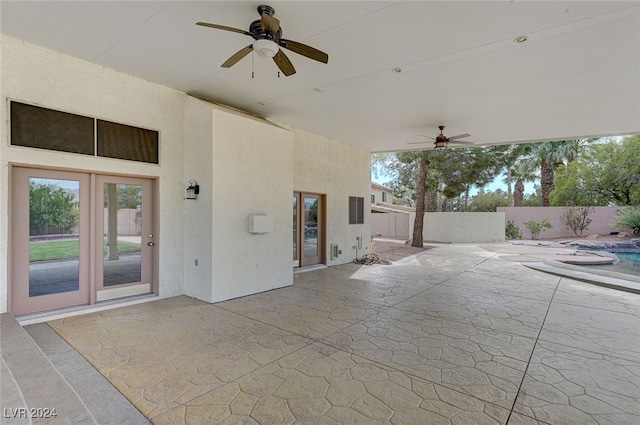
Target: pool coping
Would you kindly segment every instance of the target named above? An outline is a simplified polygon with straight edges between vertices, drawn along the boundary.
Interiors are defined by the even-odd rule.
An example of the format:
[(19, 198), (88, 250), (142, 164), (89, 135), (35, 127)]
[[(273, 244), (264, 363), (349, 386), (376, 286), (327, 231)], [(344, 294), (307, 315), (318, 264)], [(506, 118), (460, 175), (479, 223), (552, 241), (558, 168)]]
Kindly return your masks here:
[(564, 263), (556, 260), (545, 260), (541, 262), (526, 262), (521, 264), (527, 267), (552, 274), (618, 290), (640, 294), (640, 276), (636, 276), (609, 271), (587, 269), (586, 267)]

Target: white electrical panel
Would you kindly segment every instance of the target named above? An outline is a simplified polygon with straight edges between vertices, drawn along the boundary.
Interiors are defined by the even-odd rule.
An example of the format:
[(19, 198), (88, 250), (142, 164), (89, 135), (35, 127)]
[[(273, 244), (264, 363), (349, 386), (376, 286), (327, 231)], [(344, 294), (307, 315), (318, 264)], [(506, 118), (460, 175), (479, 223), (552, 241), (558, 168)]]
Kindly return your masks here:
[(273, 221), (271, 217), (267, 215), (261, 215), (255, 214), (253, 215), (249, 215), (249, 232), (252, 234), (263, 234), (271, 232), (273, 229)]

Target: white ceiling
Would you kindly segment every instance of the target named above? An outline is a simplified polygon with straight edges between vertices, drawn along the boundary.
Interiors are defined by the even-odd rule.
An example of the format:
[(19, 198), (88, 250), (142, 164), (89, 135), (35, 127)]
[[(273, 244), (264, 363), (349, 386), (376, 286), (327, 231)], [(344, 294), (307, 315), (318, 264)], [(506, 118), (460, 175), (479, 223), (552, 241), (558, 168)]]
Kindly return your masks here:
[[(416, 146), (408, 143), (426, 140), (419, 135), (436, 136), (438, 125), (446, 125), (445, 135), (468, 133), (477, 145), (640, 133), (640, 2), (592, 1), (368, 1), (270, 1), (282, 26), (284, 38), (300, 41), (328, 53), (330, 62), (326, 65), (285, 50), (298, 72), (294, 76), (278, 78), (276, 65), (270, 59), (249, 55), (229, 70), (219, 67), (229, 56), (252, 42), (250, 36), (197, 26), (194, 22), (203, 21), (244, 29), (259, 16), (255, 7), (265, 2), (243, 1), (224, 2), (212, 1), (4, 1), (0, 2), (1, 33), (154, 82), (260, 115), (280, 124), (295, 127), (375, 151), (392, 151), (431, 147), (431, 142)], [(512, 40), (526, 34), (528, 41), (519, 45)]]

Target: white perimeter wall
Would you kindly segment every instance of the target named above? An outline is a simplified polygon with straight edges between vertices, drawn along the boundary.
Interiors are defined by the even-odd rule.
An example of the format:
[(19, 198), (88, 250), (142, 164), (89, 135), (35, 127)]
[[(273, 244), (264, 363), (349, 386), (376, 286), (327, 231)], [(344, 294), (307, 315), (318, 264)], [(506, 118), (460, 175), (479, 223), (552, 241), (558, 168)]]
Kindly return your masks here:
[[(0, 100), (0, 189), (0, 312), (7, 312), (7, 276), (9, 180), (8, 163), (17, 163), (25, 165), (77, 169), (100, 173), (116, 173), (155, 177), (159, 179), (159, 216), (161, 230), (157, 240), (160, 262), (160, 297), (183, 294), (183, 202), (182, 197), (185, 187), (183, 181), (183, 118), (185, 95), (177, 91), (25, 43), (2, 35), (0, 42)], [(53, 109), (160, 131), (160, 165), (148, 164), (27, 148), (9, 146), (8, 133), (8, 99), (19, 101)]]
[[(293, 186), (295, 191), (325, 194), (326, 210), (326, 230), (325, 257), (328, 265), (344, 264), (353, 261), (356, 256), (355, 246), (357, 237), (361, 238), (363, 248), (358, 251), (358, 258), (370, 252), (370, 201), (371, 187), (370, 152), (356, 147), (300, 130), (294, 130), (293, 152), (294, 156), (294, 173)], [(348, 201), (350, 196), (364, 197), (364, 224), (349, 224)], [(330, 245), (336, 243), (342, 252), (337, 259), (331, 260), (329, 253)], [(291, 210), (291, 199), (288, 206)]]
[[(425, 213), (423, 231), (423, 237), (425, 241), (429, 241), (445, 243), (466, 243), (505, 242), (505, 231), (504, 227), (505, 217), (503, 212), (429, 212)], [(411, 213), (410, 226), (410, 235), (413, 235), (413, 230), (415, 217), (415, 213)]]
[(411, 215), (408, 213), (371, 213), (371, 231), (372, 237), (385, 237), (408, 240), (413, 237), (409, 230), (413, 224), (410, 225), (410, 218), (415, 220), (415, 214)]

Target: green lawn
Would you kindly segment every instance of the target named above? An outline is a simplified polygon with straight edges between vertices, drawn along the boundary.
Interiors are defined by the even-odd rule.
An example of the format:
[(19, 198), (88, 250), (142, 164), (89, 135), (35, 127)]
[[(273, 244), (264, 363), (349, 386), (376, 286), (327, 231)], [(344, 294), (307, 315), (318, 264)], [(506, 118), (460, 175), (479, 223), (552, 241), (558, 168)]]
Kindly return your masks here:
[[(49, 261), (73, 258), (78, 258), (79, 252), (79, 245), (77, 240), (66, 240), (62, 241), (55, 241), (30, 243), (29, 258), (30, 262), (43, 261)], [(117, 246), (119, 253), (127, 253), (140, 252), (140, 246), (134, 244), (119, 242)], [(107, 249), (105, 242), (103, 255), (106, 255)]]

